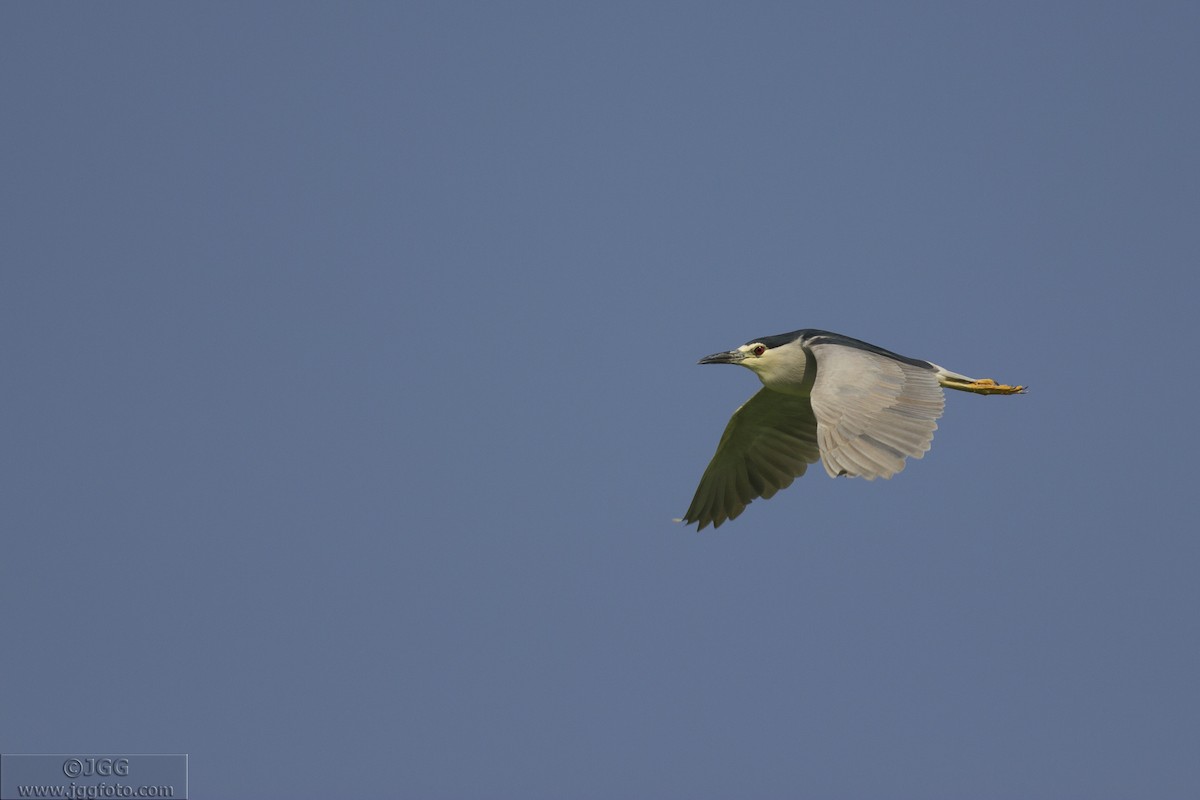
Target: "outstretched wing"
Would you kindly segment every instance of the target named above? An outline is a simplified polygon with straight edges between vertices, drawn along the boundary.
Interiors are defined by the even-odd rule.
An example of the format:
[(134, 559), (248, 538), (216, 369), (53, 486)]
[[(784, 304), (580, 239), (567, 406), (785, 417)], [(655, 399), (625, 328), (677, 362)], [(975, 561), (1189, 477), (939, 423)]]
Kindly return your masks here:
[(831, 476), (845, 475), (871, 478), (888, 478), (903, 469), (906, 457), (920, 458), (930, 447), (937, 420), (943, 412), (944, 399), (934, 368), (925, 362), (905, 358), (880, 350), (863, 348), (855, 339), (846, 344), (829, 340), (808, 346), (816, 360), (816, 376), (811, 392), (811, 404), (817, 420), (817, 437), (824, 466)]
[(711, 523), (715, 527), (738, 516), (751, 501), (759, 497), (768, 498), (789, 485), (820, 457), (817, 440), (818, 423), (808, 398), (785, 394), (763, 388), (734, 413), (723, 434), (715, 454), (703, 475), (693, 500), (683, 519), (685, 523), (697, 522), (699, 531)]

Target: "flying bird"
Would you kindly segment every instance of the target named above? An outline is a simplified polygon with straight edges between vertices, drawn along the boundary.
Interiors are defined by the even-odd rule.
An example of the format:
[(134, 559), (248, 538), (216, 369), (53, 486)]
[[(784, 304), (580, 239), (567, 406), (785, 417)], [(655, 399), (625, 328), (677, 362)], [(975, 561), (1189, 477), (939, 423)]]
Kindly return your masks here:
[(863, 341), (822, 330), (805, 329), (750, 341), (736, 349), (703, 357), (699, 364), (737, 364), (753, 370), (764, 386), (732, 415), (682, 522), (716, 527), (739, 516), (754, 498), (769, 498), (804, 474), (808, 465), (820, 460), (830, 477), (889, 478), (903, 469), (906, 457), (921, 458), (928, 449), (945, 405), (942, 387), (980, 394), (1023, 394), (1026, 388), (966, 377), (927, 361), (905, 357)]

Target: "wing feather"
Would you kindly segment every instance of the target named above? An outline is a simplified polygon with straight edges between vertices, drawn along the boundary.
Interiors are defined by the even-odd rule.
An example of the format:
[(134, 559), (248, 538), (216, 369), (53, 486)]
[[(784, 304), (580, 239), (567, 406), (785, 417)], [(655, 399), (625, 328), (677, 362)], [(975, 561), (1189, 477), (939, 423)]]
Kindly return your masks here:
[(818, 370), (811, 393), (811, 405), (817, 420), (817, 437), (824, 467), (831, 476), (848, 475), (870, 479), (890, 477), (903, 469), (906, 458), (921, 458), (929, 448), (944, 406), (944, 399), (934, 369), (923, 362), (893, 358), (889, 354), (828, 341), (810, 346)]
[(716, 452), (702, 477), (694, 498), (682, 521), (686, 523), (697, 522), (699, 531), (711, 523), (715, 527), (738, 516), (756, 497), (769, 498), (805, 473), (808, 464), (819, 460), (818, 422), (808, 398), (785, 394), (763, 388), (735, 412), (724, 431)]

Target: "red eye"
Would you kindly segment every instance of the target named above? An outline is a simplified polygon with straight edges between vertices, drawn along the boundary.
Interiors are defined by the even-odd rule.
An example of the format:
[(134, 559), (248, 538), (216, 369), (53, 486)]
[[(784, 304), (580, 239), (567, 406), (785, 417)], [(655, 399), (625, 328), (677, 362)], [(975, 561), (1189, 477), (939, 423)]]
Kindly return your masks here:
[(757, 345), (752, 348), (752, 354), (757, 357), (762, 356), (765, 352), (767, 348), (762, 345)]

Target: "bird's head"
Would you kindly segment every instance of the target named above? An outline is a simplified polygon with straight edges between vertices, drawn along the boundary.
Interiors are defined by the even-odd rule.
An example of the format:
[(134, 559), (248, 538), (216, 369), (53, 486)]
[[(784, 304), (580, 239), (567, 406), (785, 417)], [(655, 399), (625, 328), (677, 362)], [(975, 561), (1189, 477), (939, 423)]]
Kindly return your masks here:
[(733, 350), (712, 354), (701, 359), (698, 364), (736, 364), (752, 370), (767, 387), (780, 391), (806, 394), (811, 385), (812, 371), (808, 368), (811, 356), (801, 343), (801, 338), (798, 332), (753, 340)]

